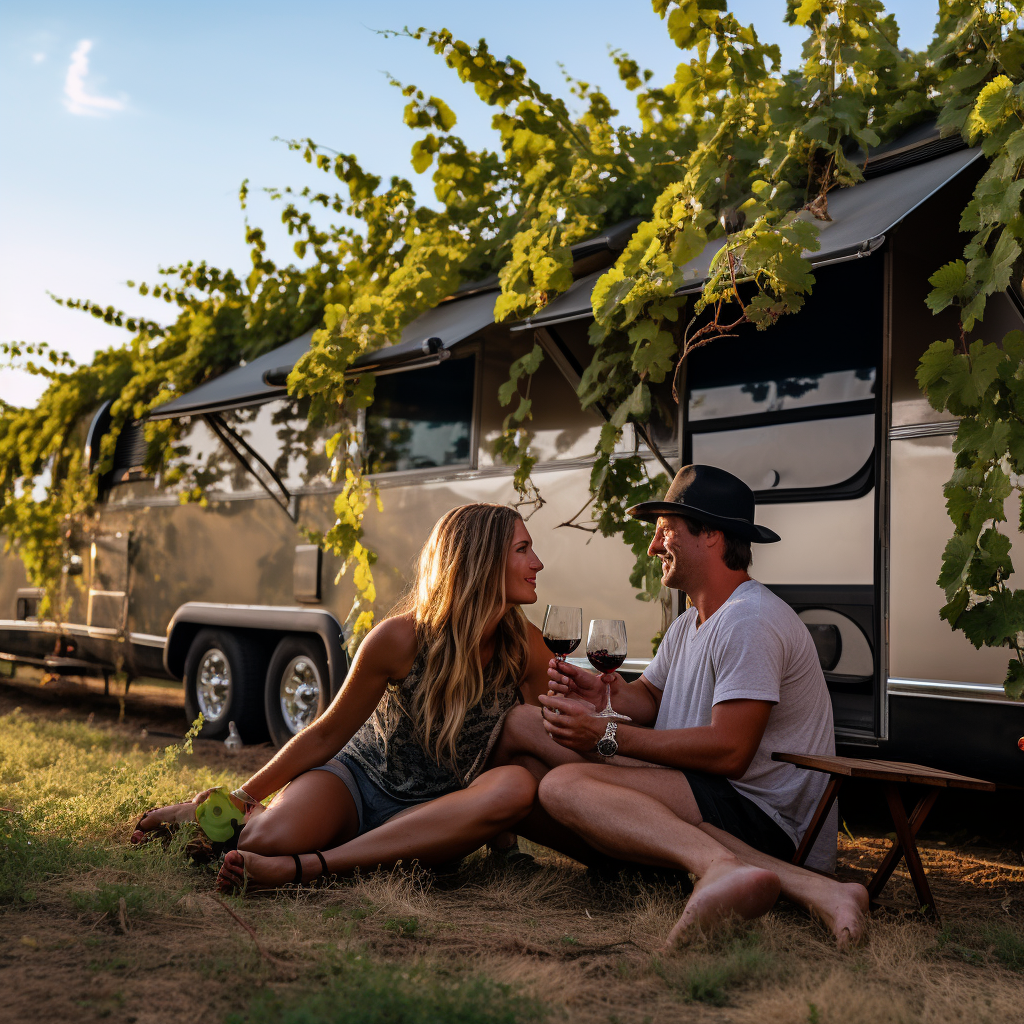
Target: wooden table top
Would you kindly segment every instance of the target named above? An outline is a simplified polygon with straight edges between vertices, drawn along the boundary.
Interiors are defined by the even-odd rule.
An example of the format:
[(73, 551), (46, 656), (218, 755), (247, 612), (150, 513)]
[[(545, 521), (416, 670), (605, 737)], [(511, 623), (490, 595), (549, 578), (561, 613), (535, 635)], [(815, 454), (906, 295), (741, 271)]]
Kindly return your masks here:
[(855, 778), (865, 778), (891, 782), (905, 782), (937, 787), (960, 788), (994, 792), (997, 786), (990, 782), (921, 765), (879, 760), (807, 754), (776, 752), (772, 756), (773, 760), (790, 763), (821, 772)]

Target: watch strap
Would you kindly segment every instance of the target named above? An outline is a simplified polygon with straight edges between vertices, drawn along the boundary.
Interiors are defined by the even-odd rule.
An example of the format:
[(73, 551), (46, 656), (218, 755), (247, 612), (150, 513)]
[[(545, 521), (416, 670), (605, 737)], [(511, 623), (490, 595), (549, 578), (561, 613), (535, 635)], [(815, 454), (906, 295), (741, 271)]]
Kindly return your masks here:
[[(597, 752), (604, 757), (612, 757), (617, 753), (618, 745), (616, 735), (618, 725), (618, 721), (614, 720), (610, 720), (607, 724), (604, 734), (599, 740), (597, 746)], [(608, 753), (601, 749), (603, 745), (606, 747), (610, 745), (614, 748)]]

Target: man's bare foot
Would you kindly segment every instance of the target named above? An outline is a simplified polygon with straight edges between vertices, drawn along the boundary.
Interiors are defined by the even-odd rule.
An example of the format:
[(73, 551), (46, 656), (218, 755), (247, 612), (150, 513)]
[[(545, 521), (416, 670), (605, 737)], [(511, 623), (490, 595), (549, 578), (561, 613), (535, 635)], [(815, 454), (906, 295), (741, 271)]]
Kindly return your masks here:
[(770, 871), (744, 864), (730, 855), (713, 862), (709, 869), (697, 883), (678, 922), (671, 931), (666, 942), (666, 948), (671, 948), (690, 937), (696, 925), (704, 931), (709, 931), (722, 921), (735, 915), (748, 920), (761, 916), (773, 906), (779, 896), (781, 883), (777, 875)]
[(842, 883), (836, 882), (831, 890), (827, 899), (816, 901), (811, 909), (813, 915), (817, 917), (832, 931), (840, 950), (848, 950), (862, 943), (866, 936), (866, 921), (870, 903), (868, 893), (865, 887), (858, 883)]
[(212, 789), (208, 789), (198, 793), (189, 801), (152, 809), (144, 814), (138, 823), (130, 839), (133, 844), (138, 844), (146, 840), (153, 831), (163, 830), (163, 826), (170, 826), (190, 821), (195, 821), (195, 812), (197, 805), (206, 800)]
[[(267, 856), (234, 850), (227, 853), (217, 879), (218, 891), (229, 893), (247, 886), (248, 891), (276, 888), (295, 881), (295, 862), (292, 856)], [(318, 858), (313, 854), (299, 856), (302, 867), (302, 880), (309, 883), (319, 876), (322, 870)]]

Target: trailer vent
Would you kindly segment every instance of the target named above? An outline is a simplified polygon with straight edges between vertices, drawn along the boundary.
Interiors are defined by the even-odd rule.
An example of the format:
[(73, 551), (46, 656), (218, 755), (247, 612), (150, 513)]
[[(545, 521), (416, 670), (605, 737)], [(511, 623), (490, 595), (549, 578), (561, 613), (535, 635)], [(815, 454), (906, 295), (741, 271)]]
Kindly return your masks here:
[(111, 478), (113, 483), (117, 483), (145, 477), (144, 465), (148, 451), (148, 444), (146, 440), (142, 420), (125, 422), (118, 437), (115, 448)]
[(24, 621), (38, 618), (38, 609), (45, 592), (42, 588), (19, 588), (16, 592), (16, 620)]

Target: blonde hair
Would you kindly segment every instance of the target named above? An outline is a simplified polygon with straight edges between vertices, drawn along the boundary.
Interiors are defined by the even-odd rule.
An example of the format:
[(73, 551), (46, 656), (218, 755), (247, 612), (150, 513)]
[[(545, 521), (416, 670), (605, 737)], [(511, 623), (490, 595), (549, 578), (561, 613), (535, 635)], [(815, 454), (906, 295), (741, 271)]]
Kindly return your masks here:
[(529, 644), (526, 617), (518, 605), (509, 609), (498, 623), (491, 665), (499, 666), (486, 685), (479, 652), (486, 625), (506, 606), (505, 573), (516, 524), (522, 517), (509, 506), (486, 503), (459, 506), (440, 518), (420, 553), (415, 582), (398, 610), (414, 614), (418, 650), (425, 663), (411, 711), (416, 732), (426, 752), (440, 763), (442, 759), (454, 767), (457, 759), (456, 743), (468, 710), (506, 685), (519, 686), (527, 667)]

